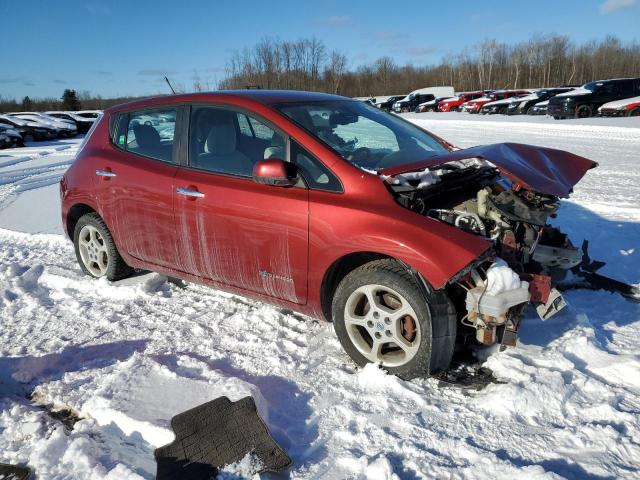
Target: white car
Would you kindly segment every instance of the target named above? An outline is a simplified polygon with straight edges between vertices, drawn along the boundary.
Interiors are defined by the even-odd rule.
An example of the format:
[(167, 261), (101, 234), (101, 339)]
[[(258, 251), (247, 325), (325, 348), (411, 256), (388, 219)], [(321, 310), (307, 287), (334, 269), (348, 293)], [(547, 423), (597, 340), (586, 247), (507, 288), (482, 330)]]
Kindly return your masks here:
[(70, 121), (53, 117), (37, 112), (19, 112), (17, 113), (13, 113), (7, 114), (10, 116), (24, 119), (54, 127), (60, 131), (60, 135), (70, 137), (77, 135), (77, 127), (75, 122)]
[(78, 115), (74, 112), (62, 111), (48, 111), (44, 114), (56, 118), (63, 120), (73, 121), (76, 125), (79, 133), (86, 133), (91, 127), (95, 121), (95, 118), (89, 118)]
[(79, 110), (81, 111), (72, 112), (76, 115), (85, 118), (92, 119), (96, 119), (101, 115), (103, 114), (103, 110)]
[(604, 116), (633, 116), (635, 117), (640, 116), (640, 96), (614, 101), (603, 104), (598, 110), (598, 114)]

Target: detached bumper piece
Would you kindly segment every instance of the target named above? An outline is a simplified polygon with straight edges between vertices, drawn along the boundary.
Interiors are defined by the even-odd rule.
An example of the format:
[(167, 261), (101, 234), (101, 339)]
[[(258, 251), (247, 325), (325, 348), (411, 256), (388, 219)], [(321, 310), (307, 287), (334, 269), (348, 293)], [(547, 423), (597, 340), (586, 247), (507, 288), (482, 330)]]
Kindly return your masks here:
[(13, 480), (29, 480), (32, 476), (32, 472), (29, 468), (6, 464), (0, 462), (0, 479)]
[(584, 239), (582, 246), (582, 262), (571, 270), (575, 278), (562, 282), (559, 286), (560, 290), (579, 289), (604, 290), (614, 293), (618, 293), (627, 299), (634, 302), (640, 302), (640, 286), (629, 284), (595, 273), (606, 264), (603, 261), (592, 260), (588, 252), (589, 241)]
[(258, 414), (253, 397), (246, 397), (236, 402), (232, 402), (226, 397), (221, 397), (179, 414), (172, 418), (171, 425), (177, 437), (171, 444), (158, 448), (155, 452), (157, 464), (157, 480), (208, 480), (216, 475), (219, 468), (238, 462), (251, 452), (260, 461), (261, 468), (256, 474), (268, 471), (280, 471), (289, 467), (292, 461), (271, 436), (265, 424)]

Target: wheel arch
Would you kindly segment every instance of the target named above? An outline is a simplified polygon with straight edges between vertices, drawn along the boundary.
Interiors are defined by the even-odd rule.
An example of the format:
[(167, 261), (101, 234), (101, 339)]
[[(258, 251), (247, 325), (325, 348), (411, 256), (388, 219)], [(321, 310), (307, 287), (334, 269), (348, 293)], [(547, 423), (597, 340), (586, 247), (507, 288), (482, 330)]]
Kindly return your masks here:
[(70, 207), (66, 215), (65, 223), (65, 227), (68, 237), (73, 240), (74, 231), (77, 223), (81, 217), (89, 213), (98, 213), (96, 209), (89, 205), (85, 203), (77, 203)]
[(432, 288), (423, 276), (409, 265), (402, 261), (389, 255), (377, 252), (367, 251), (360, 251), (346, 254), (340, 257), (333, 262), (325, 272), (321, 283), (320, 300), (322, 313), (326, 320), (331, 321), (332, 317), (331, 311), (333, 298), (335, 292), (339, 284), (344, 277), (354, 270), (367, 263), (378, 260), (385, 259), (393, 260), (406, 267), (409, 272), (415, 277), (418, 287), (426, 291)]

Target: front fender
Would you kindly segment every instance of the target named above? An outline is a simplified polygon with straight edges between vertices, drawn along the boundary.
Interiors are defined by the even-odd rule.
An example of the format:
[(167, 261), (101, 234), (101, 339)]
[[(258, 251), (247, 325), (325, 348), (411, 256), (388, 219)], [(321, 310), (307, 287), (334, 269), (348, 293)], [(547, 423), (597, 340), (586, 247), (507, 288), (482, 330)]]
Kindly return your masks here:
[(330, 206), (314, 204), (311, 209), (309, 267), (309, 281), (310, 293), (320, 289), (324, 273), (339, 259), (349, 254), (365, 252), (379, 254), (400, 260), (419, 272), (434, 289), (441, 289), (455, 275), (491, 248), (491, 243), (484, 239), (433, 219), (421, 216), (394, 203), (378, 211), (371, 211), (334, 205)]

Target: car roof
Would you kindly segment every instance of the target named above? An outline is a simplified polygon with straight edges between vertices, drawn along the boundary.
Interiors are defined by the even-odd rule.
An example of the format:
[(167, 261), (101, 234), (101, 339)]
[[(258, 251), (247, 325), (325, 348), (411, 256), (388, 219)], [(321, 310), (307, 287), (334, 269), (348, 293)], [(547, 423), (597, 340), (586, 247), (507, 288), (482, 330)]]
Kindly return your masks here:
[(246, 89), (242, 90), (227, 90), (185, 94), (167, 95), (147, 98), (115, 106), (108, 109), (108, 111), (117, 111), (130, 108), (141, 108), (150, 107), (156, 104), (164, 104), (174, 102), (215, 101), (224, 98), (241, 98), (254, 101), (269, 106), (282, 103), (296, 103), (339, 100), (346, 101), (358, 101), (347, 97), (319, 92), (298, 91), (290, 90), (277, 90)]

